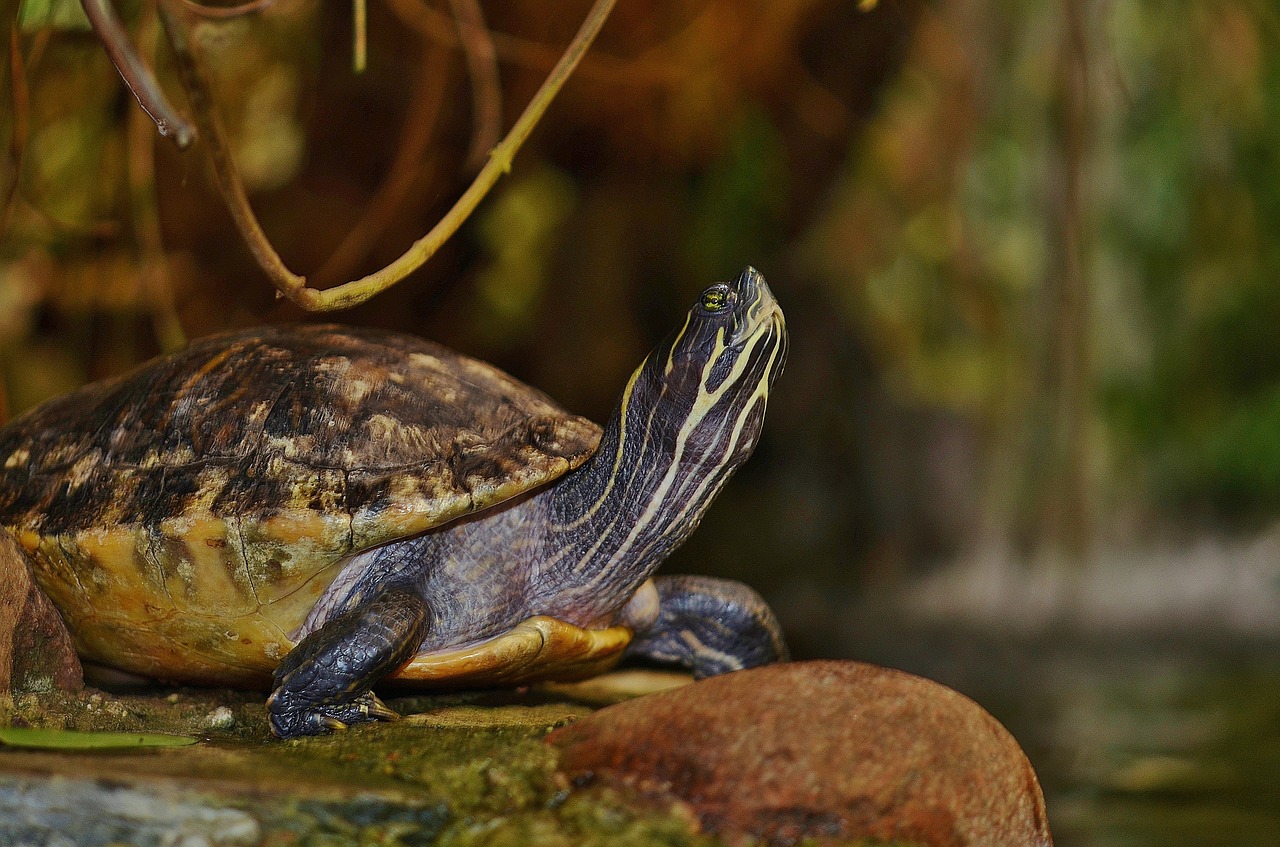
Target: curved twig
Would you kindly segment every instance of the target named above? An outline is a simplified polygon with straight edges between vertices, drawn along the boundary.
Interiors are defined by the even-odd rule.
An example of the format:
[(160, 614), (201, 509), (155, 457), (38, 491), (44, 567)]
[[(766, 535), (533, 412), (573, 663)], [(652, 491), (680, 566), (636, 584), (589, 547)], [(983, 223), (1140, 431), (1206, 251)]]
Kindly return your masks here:
[(193, 115), (204, 141), (217, 183), (233, 220), (258, 264), (282, 294), (305, 308), (313, 308), (305, 278), (294, 274), (288, 269), (265, 235), (253, 212), (231, 156), (226, 134), (212, 101), (210, 86), (189, 34), (180, 0), (159, 0), (158, 9), (162, 24), (169, 40)]
[(192, 13), (214, 20), (225, 20), (262, 12), (274, 4), (275, 0), (252, 0), (234, 6), (222, 7), (209, 6), (190, 0), (183, 0), (184, 7)]
[(116, 69), (143, 109), (155, 123), (160, 135), (171, 138), (179, 149), (186, 149), (194, 139), (195, 131), (189, 123), (181, 117), (168, 101), (151, 71), (141, 60), (131, 43), (109, 0), (80, 0), (85, 13)]
[(160, 0), (161, 19), (168, 33), (195, 118), (208, 147), (217, 182), (233, 218), (257, 262), (281, 294), (308, 311), (328, 311), (356, 306), (395, 284), (422, 265), (453, 235), (501, 176), (509, 171), (514, 157), (600, 30), (617, 0), (597, 0), (567, 49), (503, 140), (495, 146), (473, 182), (438, 223), (399, 258), (373, 274), (322, 291), (306, 286), (306, 279), (289, 270), (269, 242), (254, 215), (228, 150), (225, 134), (214, 111), (205, 74), (188, 35), (179, 0)]
[[(660, 44), (635, 57), (621, 57), (597, 51), (584, 58), (576, 72), (578, 76), (613, 83), (622, 83), (634, 85), (675, 84), (680, 78), (678, 68), (674, 66), (672, 55), (678, 41), (697, 39), (696, 30), (712, 17), (716, 7), (709, 5), (684, 27)], [(459, 36), (448, 15), (429, 6), (424, 0), (386, 0), (387, 6), (404, 25), (443, 44), (459, 45)], [(546, 71), (555, 65), (563, 53), (554, 47), (499, 31), (490, 31), (490, 35), (498, 60), (534, 71)]]
[(345, 279), (359, 261), (367, 255), (378, 238), (394, 220), (413, 187), (429, 178), (434, 168), (423, 166), (427, 150), (437, 125), (440, 109), (444, 101), (447, 63), (452, 54), (447, 48), (439, 47), (423, 38), (418, 72), (409, 108), (405, 116), (397, 143), (395, 157), (378, 187), (351, 228), (320, 269), (313, 276), (314, 283), (320, 287), (338, 283)]

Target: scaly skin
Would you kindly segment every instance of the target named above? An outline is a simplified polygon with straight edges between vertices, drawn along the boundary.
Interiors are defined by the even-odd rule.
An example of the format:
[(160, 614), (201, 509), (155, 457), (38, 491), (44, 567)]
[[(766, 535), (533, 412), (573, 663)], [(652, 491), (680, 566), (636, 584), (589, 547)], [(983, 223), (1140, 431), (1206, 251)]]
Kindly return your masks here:
[[(761, 276), (749, 268), (732, 284), (708, 288), (683, 325), (648, 356), (629, 381), (593, 458), (552, 486), (417, 537), (379, 547), (351, 558), (300, 628), (301, 641), (281, 666), (270, 703), (273, 728), (282, 736), (323, 732), (336, 724), (385, 717), (366, 705), (376, 680), (409, 658), (494, 636), (535, 615), (548, 615), (581, 627), (606, 627), (621, 621), (639, 630), (630, 654), (684, 664), (701, 677), (787, 658), (777, 620), (756, 593), (735, 582), (692, 578), (668, 578), (657, 580), (658, 608), (647, 622), (622, 612), (660, 564), (695, 529), (714, 496), (754, 449), (762, 424), (768, 392), (785, 362), (786, 340), (781, 314)], [(388, 616), (382, 607), (393, 584), (396, 614)]]

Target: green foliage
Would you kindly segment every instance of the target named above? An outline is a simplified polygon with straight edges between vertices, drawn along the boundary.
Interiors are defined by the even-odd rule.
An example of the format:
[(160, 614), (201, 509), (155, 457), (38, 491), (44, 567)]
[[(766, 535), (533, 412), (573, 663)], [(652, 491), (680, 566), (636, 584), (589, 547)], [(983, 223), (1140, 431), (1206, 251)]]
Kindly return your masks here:
[[(1043, 450), (1066, 423), (1065, 373), (1085, 373), (1089, 499), (1122, 500), (1136, 512), (1152, 506), (1250, 524), (1280, 516), (1280, 50), (1280, 6), (1256, 1), (1134, 0), (1082, 5), (1085, 50), (1071, 52), (1063, 3), (1005, 0), (988, 26), (968, 27), (956, 4), (942, 4), (922, 21), (904, 71), (891, 86), (809, 246), (815, 265), (852, 319), (862, 325), (891, 384), (908, 403), (960, 413), (988, 432), (987, 457), (1017, 471), (992, 470), (986, 498), (997, 506), (1023, 498), (1046, 478)], [(1087, 340), (1077, 352), (1063, 353), (1063, 329), (1079, 318), (1063, 305), (1068, 220), (1080, 233)], [(1070, 74), (1083, 80), (1086, 118), (1074, 126), (1067, 118)], [(1080, 177), (1081, 208), (1070, 210), (1064, 200), (1071, 168)]]
[(18, 13), (18, 22), (21, 30), (25, 33), (48, 27), (60, 30), (90, 30), (90, 25), (79, 0), (22, 0)]
[(477, 278), (473, 322), (478, 334), (482, 334), (490, 343), (511, 346), (524, 342), (533, 330), (539, 307), (550, 283), (547, 272), (556, 244), (556, 237), (574, 208), (577, 199), (571, 182), (565, 174), (544, 165), (514, 179), (479, 215), (475, 229), (488, 260)]
[(1250, 522), (1280, 513), (1280, 220), (1280, 56), (1265, 47), (1280, 25), (1274, 7), (1249, 2), (1223, 3), (1210, 8), (1181, 2), (1176, 14), (1165, 4), (1132, 1), (1117, 8), (1114, 45), (1131, 100), (1111, 127), (1117, 183), (1110, 190), (1100, 245), (1113, 267), (1130, 267), (1141, 282), (1138, 291), (1149, 351), (1144, 366), (1111, 369), (1106, 397), (1115, 432), (1148, 460), (1155, 489), (1166, 503), (1206, 505), (1231, 522)]
[(151, 733), (95, 732), (53, 729), (10, 727), (0, 727), (0, 744), (17, 747), (58, 750), (75, 750), (189, 746), (198, 743), (197, 737)]

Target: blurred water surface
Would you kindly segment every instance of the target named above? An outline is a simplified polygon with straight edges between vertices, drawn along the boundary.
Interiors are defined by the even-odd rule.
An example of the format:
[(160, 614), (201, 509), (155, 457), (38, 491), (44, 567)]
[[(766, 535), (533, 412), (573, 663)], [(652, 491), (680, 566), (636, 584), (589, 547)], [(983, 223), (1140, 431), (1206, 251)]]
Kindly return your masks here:
[(1001, 637), (964, 627), (898, 630), (858, 645), (859, 658), (904, 669), (946, 683), (978, 701), (1007, 726), (1024, 747), (1041, 778), (1058, 847), (1273, 847), (1280, 842), (1280, 642), (1223, 638), (1207, 634), (1170, 638), (1087, 637), (1067, 633), (1026, 638)]

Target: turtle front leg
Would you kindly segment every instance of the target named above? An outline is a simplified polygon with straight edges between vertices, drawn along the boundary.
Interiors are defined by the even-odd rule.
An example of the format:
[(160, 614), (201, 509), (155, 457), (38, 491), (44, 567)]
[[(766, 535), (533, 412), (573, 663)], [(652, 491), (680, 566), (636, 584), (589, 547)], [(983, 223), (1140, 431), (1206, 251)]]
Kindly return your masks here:
[(274, 674), (275, 688), (267, 702), (272, 731), (281, 738), (321, 734), (359, 722), (397, 719), (398, 715), (383, 704), (370, 689), (382, 677), (404, 664), (414, 655), (427, 631), (428, 609), (420, 595), (403, 589), (385, 588), (368, 600), (338, 615), (306, 636), (283, 660)]
[[(626, 654), (665, 663), (675, 663), (689, 668), (697, 679), (789, 659), (789, 653), (777, 618), (761, 597), (749, 587), (736, 581), (697, 576), (665, 576), (654, 579), (658, 597), (657, 615), (650, 626), (639, 628)], [(643, 598), (637, 594), (637, 601), (643, 603)]]

